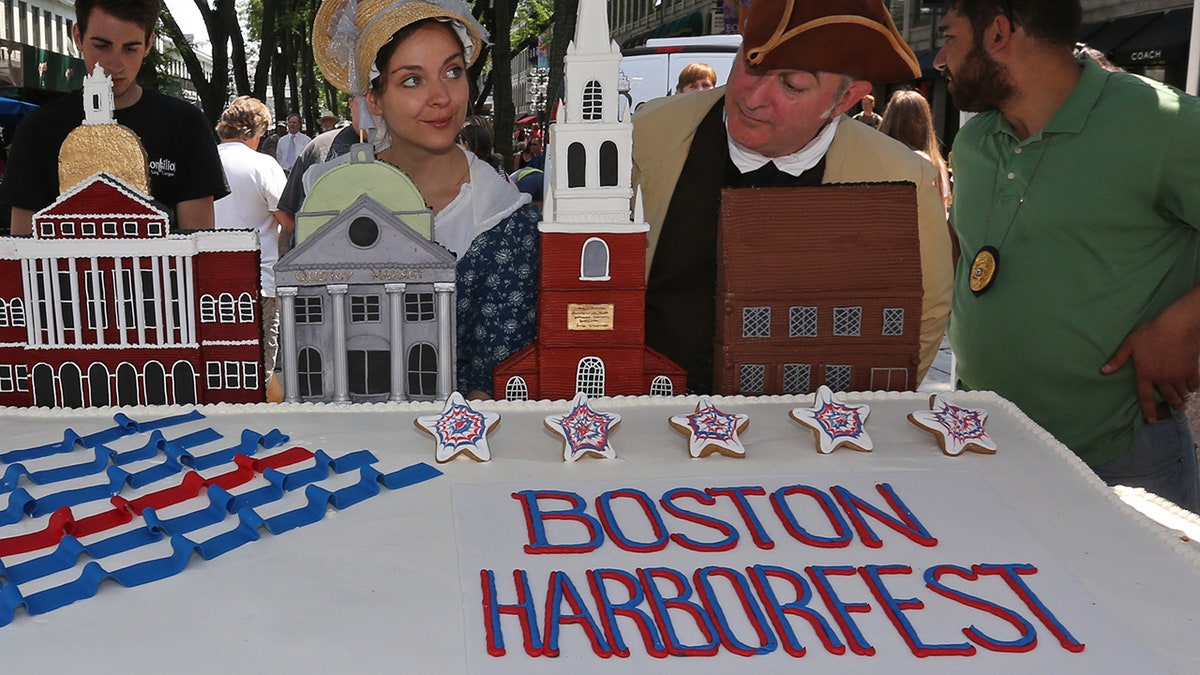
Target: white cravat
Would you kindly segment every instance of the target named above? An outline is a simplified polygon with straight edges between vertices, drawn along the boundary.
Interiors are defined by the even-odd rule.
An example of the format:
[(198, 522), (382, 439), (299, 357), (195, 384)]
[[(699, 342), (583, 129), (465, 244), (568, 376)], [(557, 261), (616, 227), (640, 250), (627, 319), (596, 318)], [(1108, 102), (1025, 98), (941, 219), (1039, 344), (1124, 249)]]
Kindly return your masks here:
[(779, 170), (793, 176), (798, 176), (817, 165), (827, 152), (833, 140), (842, 115), (837, 115), (825, 125), (809, 143), (798, 151), (783, 157), (768, 157), (741, 146), (727, 134), (730, 158), (741, 173), (746, 174), (759, 168), (772, 161)]

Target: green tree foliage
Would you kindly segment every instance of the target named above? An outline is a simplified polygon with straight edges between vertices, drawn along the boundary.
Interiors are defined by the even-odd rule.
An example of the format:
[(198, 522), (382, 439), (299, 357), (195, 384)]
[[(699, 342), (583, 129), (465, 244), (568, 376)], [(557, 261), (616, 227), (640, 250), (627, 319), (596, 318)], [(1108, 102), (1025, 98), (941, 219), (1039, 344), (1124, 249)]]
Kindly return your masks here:
[[(312, 58), (312, 24), (321, 0), (193, 0), (207, 28), (212, 59), (212, 76), (206, 74), (193, 45), (188, 41), (169, 10), (164, 8), (161, 32), (174, 42), (207, 116), (214, 125), (228, 102), (237, 95), (252, 95), (265, 101), (269, 84), (273, 97), (268, 103), (280, 118), (295, 111), (301, 114), (310, 129), (315, 127), (319, 110), (325, 107), (340, 115), (348, 115), (346, 98), (323, 80)], [(551, 44), (551, 91), (556, 91), (562, 75), (562, 58), (573, 33), (578, 0), (471, 0), (474, 14), (489, 31), (493, 44), (485, 48), (471, 71), (473, 111), (480, 110), (487, 99), (492, 97), (497, 151), (511, 157), (511, 140), (515, 111), (510, 84), (512, 80), (511, 56), (536, 46), (539, 38), (552, 29), (556, 39)]]

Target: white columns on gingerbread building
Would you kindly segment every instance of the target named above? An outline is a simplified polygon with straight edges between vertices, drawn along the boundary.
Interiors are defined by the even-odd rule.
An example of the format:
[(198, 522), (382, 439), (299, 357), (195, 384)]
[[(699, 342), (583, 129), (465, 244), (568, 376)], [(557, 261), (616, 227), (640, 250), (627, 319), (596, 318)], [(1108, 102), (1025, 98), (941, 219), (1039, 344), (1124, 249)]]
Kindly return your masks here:
[(389, 301), (390, 333), (390, 347), (391, 383), (389, 401), (396, 402), (408, 400), (406, 389), (407, 381), (405, 375), (406, 370), (405, 358), (406, 352), (403, 339), (403, 306), (406, 284), (400, 283), (391, 283), (383, 285)]
[(298, 356), (296, 348), (295, 317), (295, 299), (298, 289), (294, 287), (277, 287), (276, 292), (279, 304), (279, 314), (280, 346), (281, 355), (280, 364), (283, 377), (284, 398), (285, 402), (299, 402), (298, 383)]
[(326, 286), (331, 299), (331, 308), (330, 321), (333, 328), (333, 344), (332, 349), (334, 393), (331, 401), (337, 403), (350, 403), (348, 388), (347, 330), (346, 296), (348, 291), (348, 284), (335, 284)]
[(438, 349), (437, 400), (447, 400), (454, 387), (454, 361), (456, 357), (452, 338), (454, 333), (455, 308), (451, 301), (455, 287), (455, 283), (435, 283), (434, 288), (437, 295), (438, 335)]

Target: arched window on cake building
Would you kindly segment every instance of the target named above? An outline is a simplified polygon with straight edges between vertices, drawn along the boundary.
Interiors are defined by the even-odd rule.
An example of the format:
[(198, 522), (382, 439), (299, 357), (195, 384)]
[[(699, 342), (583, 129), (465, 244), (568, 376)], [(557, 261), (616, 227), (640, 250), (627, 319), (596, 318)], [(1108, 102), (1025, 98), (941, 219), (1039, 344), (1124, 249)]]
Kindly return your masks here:
[(598, 80), (592, 80), (585, 84), (581, 109), (581, 116), (584, 121), (597, 121), (602, 119), (603, 101), (603, 91), (602, 86)]
[(509, 400), (520, 401), (526, 401), (529, 397), (527, 382), (521, 376), (513, 376), (507, 381), (505, 389), (505, 398)]
[(592, 281), (606, 281), (610, 279), (609, 268), (609, 262), (610, 254), (608, 244), (602, 239), (593, 237), (586, 240), (582, 248), (580, 268), (581, 266), (580, 279)]
[(239, 322), (246, 323), (253, 323), (255, 320), (255, 299), (248, 293), (242, 293), (239, 297), (238, 302)]
[(124, 406), (139, 405), (138, 375), (135, 367), (130, 362), (123, 362), (118, 365), (116, 372), (117, 388), (117, 405)]
[(25, 313), (23, 300), (19, 298), (13, 298), (9, 306), (9, 310), (10, 322), (12, 327), (25, 327)]
[(614, 186), (618, 185), (618, 152), (616, 144), (609, 139), (601, 144), (599, 154), (600, 186)]
[(200, 311), (200, 321), (203, 323), (212, 323), (216, 321), (216, 299), (210, 294), (202, 294), (199, 301)]
[(151, 405), (164, 405), (168, 403), (167, 397), (166, 374), (165, 369), (162, 364), (157, 361), (150, 361), (143, 367), (146, 404)]
[(190, 362), (181, 359), (174, 364), (171, 375), (174, 404), (179, 405), (197, 403), (196, 388), (196, 374)]
[(568, 188), (582, 187), (586, 187), (587, 155), (585, 147), (580, 142), (573, 142), (568, 146), (567, 153), (567, 168)]
[(299, 351), (297, 361), (298, 390), (300, 398), (309, 398), (323, 395), (322, 367), (322, 358), (319, 352), (313, 347), (307, 347)]
[(82, 375), (80, 368), (75, 363), (67, 362), (59, 366), (59, 382), (63, 407), (78, 408), (84, 407)]
[(8, 327), (9, 323), (8, 303), (4, 300), (0, 298), (0, 327)]
[(220, 323), (236, 323), (237, 317), (235, 297), (230, 293), (221, 293), (218, 300), (219, 317)]
[(46, 363), (38, 363), (32, 370), (31, 377), (33, 385), (34, 407), (55, 407), (57, 403), (55, 389), (55, 377), (53, 367)]
[(667, 376), (659, 375), (654, 378), (651, 384), (650, 393), (651, 396), (673, 396), (673, 384)]
[(412, 346), (408, 353), (408, 393), (412, 396), (435, 396), (436, 392), (438, 369), (436, 348), (432, 344), (426, 343), (419, 343)]
[(111, 398), (109, 372), (107, 366), (99, 361), (91, 365), (88, 370), (88, 398), (92, 407), (102, 407), (110, 405)]
[(599, 357), (587, 356), (580, 360), (577, 369), (576, 391), (586, 394), (590, 398), (605, 396), (605, 365)]

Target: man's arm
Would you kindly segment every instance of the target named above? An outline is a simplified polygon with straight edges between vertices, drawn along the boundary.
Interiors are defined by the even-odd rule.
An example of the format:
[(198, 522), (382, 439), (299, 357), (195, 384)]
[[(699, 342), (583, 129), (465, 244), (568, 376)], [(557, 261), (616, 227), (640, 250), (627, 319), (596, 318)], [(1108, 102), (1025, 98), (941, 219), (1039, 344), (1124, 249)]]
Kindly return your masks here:
[(15, 236), (28, 236), (32, 234), (32, 218), (33, 212), (29, 210), (16, 207), (11, 207), (10, 229), (10, 233)]
[(272, 211), (273, 218), (279, 223), (281, 228), (278, 239), (278, 257), (281, 259), (289, 250), (290, 252), (295, 226), (295, 219), (293, 215), (282, 210)]
[(1156, 421), (1154, 393), (1156, 388), (1166, 403), (1176, 410), (1185, 410), (1190, 393), (1200, 388), (1200, 285), (1182, 296), (1151, 321), (1140, 326), (1129, 334), (1112, 357), (1101, 368), (1102, 374), (1113, 374), (1131, 360), (1135, 371), (1136, 388), (1140, 407), (1148, 423)]
[(953, 256), (950, 232), (946, 220), (944, 203), (935, 182), (937, 169), (927, 160), (919, 158), (921, 166), (920, 180), (917, 187), (918, 220), (923, 287), (923, 299), (920, 344), (920, 362), (917, 375), (917, 383), (923, 380), (939, 350), (945, 331), (950, 312), (954, 280)]
[(215, 219), (213, 207), (213, 198), (210, 196), (179, 202), (175, 208), (180, 229), (184, 231), (203, 230), (212, 230), (215, 226)]

